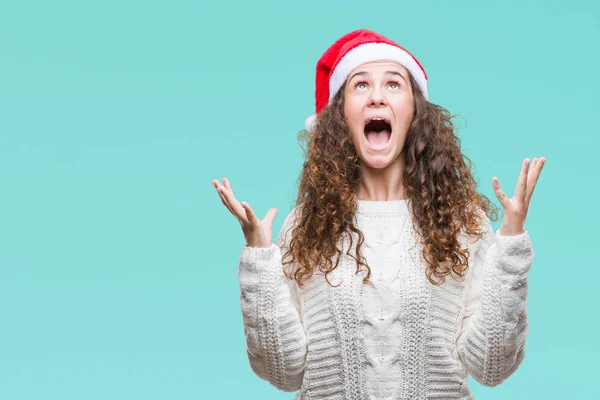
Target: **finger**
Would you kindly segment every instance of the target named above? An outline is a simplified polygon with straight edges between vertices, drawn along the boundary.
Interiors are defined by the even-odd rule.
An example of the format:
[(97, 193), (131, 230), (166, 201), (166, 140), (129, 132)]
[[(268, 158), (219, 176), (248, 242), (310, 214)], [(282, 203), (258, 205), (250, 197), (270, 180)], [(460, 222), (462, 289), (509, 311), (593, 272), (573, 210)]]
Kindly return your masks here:
[(224, 195), (221, 188), (217, 188), (217, 192), (221, 199), (224, 205), (228, 208), (231, 213), (235, 216), (235, 212), (232, 209)]
[(230, 184), (229, 180), (225, 177), (221, 178), (223, 179), (224, 186), (233, 194), (233, 191)]
[(264, 220), (269, 222), (267, 222), (270, 228), (271, 228), (275, 218), (278, 212), (278, 209), (276, 208), (272, 208), (270, 209), (269, 209), (265, 215), (265, 216)]
[(248, 221), (249, 221), (250, 225), (256, 225), (260, 224), (260, 221), (256, 216), (253, 210), (248, 203), (244, 201), (244, 202), (241, 203), (246, 213)]
[(231, 193), (228, 189), (223, 186), (217, 181), (216, 182), (217, 190), (224, 204), (235, 217), (239, 220), (241, 224), (247, 224), (248, 221), (244, 210), (239, 203)]
[(527, 209), (529, 205), (536, 185), (545, 162), (544, 156), (539, 158), (534, 158), (530, 171), (528, 175), (527, 192), (525, 200)]
[(526, 190), (525, 200), (526, 210), (530, 200), (531, 196), (535, 187), (536, 175), (538, 171), (538, 167), (540, 163), (538, 158), (533, 158), (528, 172)]
[(526, 192), (527, 186), (527, 180), (529, 163), (529, 159), (527, 157), (523, 162), (515, 190), (514, 197), (522, 203), (526, 202), (525, 201)]
[(231, 191), (226, 188), (222, 185), (221, 190), (222, 194), (224, 195), (227, 201), (231, 208), (238, 218), (240, 218), (244, 223), (248, 223), (245, 210), (237, 200)]
[(494, 192), (500, 203), (505, 210), (509, 208), (510, 202), (510, 201), (507, 197), (504, 192), (501, 188), (499, 181), (497, 177), (492, 178), (493, 189), (494, 187)]

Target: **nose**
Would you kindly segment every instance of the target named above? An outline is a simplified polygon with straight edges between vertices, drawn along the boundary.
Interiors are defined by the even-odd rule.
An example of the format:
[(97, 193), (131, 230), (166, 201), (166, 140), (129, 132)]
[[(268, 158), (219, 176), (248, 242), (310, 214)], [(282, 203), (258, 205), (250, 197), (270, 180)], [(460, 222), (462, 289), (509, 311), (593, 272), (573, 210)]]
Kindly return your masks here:
[(375, 87), (371, 92), (369, 100), (369, 106), (376, 106), (374, 107), (385, 105), (387, 104), (384, 93), (382, 89), (378, 87)]

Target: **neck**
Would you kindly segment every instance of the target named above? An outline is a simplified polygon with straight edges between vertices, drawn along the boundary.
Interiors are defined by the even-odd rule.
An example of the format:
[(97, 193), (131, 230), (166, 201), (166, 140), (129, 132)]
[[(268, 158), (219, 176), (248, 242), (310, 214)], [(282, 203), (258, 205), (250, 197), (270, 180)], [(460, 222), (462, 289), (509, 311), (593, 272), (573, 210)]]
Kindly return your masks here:
[(400, 200), (406, 199), (404, 191), (404, 186), (402, 181), (404, 170), (404, 158), (402, 153), (394, 162), (383, 168), (374, 168), (361, 161), (361, 180), (358, 185), (357, 192), (357, 200), (381, 201)]

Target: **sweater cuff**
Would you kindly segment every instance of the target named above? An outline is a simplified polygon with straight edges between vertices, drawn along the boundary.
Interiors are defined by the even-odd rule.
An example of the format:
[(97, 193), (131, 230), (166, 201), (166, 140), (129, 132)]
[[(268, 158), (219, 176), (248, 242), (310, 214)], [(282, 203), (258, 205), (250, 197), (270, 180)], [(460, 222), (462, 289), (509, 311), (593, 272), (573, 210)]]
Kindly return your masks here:
[(244, 246), (241, 252), (240, 259), (240, 265), (243, 265), (248, 272), (258, 272), (261, 270), (277, 268), (281, 262), (281, 252), (279, 247), (275, 243), (271, 243), (271, 246), (266, 248), (260, 247), (256, 247)]
[(508, 236), (501, 235), (498, 229), (495, 234), (496, 239), (497, 253), (498, 257), (502, 260), (499, 264), (502, 270), (509, 274), (520, 275), (527, 274), (532, 264), (534, 254), (531, 239), (528, 231), (526, 230), (520, 234)]

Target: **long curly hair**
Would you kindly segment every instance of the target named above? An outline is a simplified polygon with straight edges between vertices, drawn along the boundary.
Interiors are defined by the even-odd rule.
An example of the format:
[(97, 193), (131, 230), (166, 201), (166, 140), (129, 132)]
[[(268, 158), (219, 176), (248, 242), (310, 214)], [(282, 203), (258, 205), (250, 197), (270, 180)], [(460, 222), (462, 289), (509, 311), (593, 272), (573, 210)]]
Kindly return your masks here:
[[(476, 192), (477, 184), (471, 173), (471, 160), (461, 153), (460, 140), (454, 133), (453, 117), (445, 108), (427, 101), (409, 72), (414, 102), (414, 113), (403, 149), (405, 160), (403, 179), (404, 190), (409, 202), (415, 232), (419, 235), (423, 248), (423, 256), (427, 263), (426, 276), (432, 284), (439, 285), (452, 273), (461, 277), (467, 272), (469, 251), (462, 249), (458, 240), (461, 230), (473, 237), (481, 238), (484, 233), (480, 228), (483, 216), (487, 215), (493, 222), (498, 219), (498, 209), (486, 196)], [(295, 279), (302, 288), (304, 280), (310, 278), (317, 267), (323, 273), (330, 286), (328, 274), (338, 266), (343, 251), (337, 245), (341, 237), (347, 235), (350, 239), (350, 247), (347, 252), (357, 263), (356, 274), (364, 266), (367, 273), (362, 282), (369, 282), (371, 271), (360, 250), (364, 240), (363, 234), (354, 224), (357, 197), (356, 193), (361, 177), (359, 161), (344, 114), (344, 84), (330, 104), (320, 112), (313, 132), (302, 130), (298, 136), (306, 158), (300, 175), (296, 207), (297, 215), (291, 241), (283, 256), (283, 265), (297, 263), (296, 271), (283, 271), (288, 279)], [(349, 253), (352, 246), (352, 233), (358, 235), (355, 255)]]

